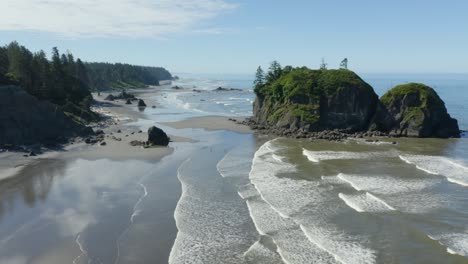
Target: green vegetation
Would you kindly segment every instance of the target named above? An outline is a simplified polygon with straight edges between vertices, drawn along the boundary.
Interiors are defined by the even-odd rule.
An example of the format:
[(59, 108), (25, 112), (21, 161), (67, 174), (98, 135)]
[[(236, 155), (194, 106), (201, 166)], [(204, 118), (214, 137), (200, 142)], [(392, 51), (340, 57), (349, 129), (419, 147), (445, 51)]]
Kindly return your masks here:
[(329, 70), (325, 69), (313, 70), (305, 67), (295, 68), (288, 66), (281, 69), (278, 62), (274, 61), (270, 67), (266, 77), (264, 77), (260, 67), (257, 71), (254, 91), (258, 96), (267, 98), (275, 108), (267, 120), (272, 123), (279, 120), (281, 116), (286, 114), (298, 117), (303, 121), (309, 123), (314, 123), (318, 122), (320, 118), (319, 111), (321, 98), (331, 98), (344, 89), (357, 89), (361, 92), (365, 92), (374, 93), (373, 88), (365, 82), (353, 72), (347, 69)]
[(50, 61), (43, 50), (34, 53), (14, 41), (8, 45), (0, 48), (0, 85), (7, 85), (12, 84), (21, 86), (30, 94), (41, 100), (46, 100), (60, 106), (63, 112), (81, 122), (97, 120), (98, 116), (90, 110), (92, 101), (91, 90), (100, 90), (112, 88), (125, 89), (150, 85), (158, 85), (160, 80), (169, 80), (173, 78), (165, 68), (137, 66), (125, 64), (95, 63), (84, 63), (79, 59), (75, 59), (72, 53), (60, 54), (57, 48), (53, 47)]
[(73, 109), (70, 113), (87, 120), (95, 120), (98, 116), (89, 110), (92, 101), (92, 97), (87, 83), (82, 80), (86, 74), (86, 70), (84, 65), (80, 59), (75, 60), (71, 53), (64, 54), (60, 54), (57, 48), (52, 48), (51, 60), (49, 61), (43, 51), (33, 53), (16, 42), (12, 42), (7, 46), (0, 48), (0, 84), (15, 84), (21, 86), (30, 94), (41, 100), (47, 100), (64, 108)]
[(87, 70), (87, 82), (93, 90), (116, 89), (125, 89), (145, 87), (149, 85), (159, 85), (159, 81), (164, 80), (172, 80), (172, 76), (166, 69), (159, 67), (154, 67), (138, 66), (118, 63), (114, 64), (106, 63), (86, 63), (85, 66)]
[(409, 83), (405, 84), (396, 86), (389, 91), (384, 95), (380, 99), (383, 104), (387, 106), (392, 105), (395, 100), (400, 99), (407, 95), (414, 94), (418, 98), (420, 103), (419, 107), (423, 108), (427, 107), (440, 108), (446, 108), (443, 102), (434, 90), (430, 87), (420, 83)]

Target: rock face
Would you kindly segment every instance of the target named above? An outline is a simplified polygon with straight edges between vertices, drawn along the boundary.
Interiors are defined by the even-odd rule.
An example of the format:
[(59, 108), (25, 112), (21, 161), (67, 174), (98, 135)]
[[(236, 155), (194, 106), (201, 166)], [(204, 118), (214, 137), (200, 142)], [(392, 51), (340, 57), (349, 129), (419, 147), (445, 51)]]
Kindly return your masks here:
[(313, 70), (303, 67), (283, 72), (273, 80), (267, 80), (266, 84), (259, 85), (255, 88), (256, 98), (253, 108), (253, 116), (248, 123), (252, 128), (299, 137), (312, 134), (316, 132), (336, 130), (345, 134), (351, 134), (369, 131), (381, 134), (396, 136), (421, 137), (459, 137), (460, 133), (458, 127), (457, 121), (449, 116), (443, 102), (432, 88), (419, 84), (400, 85), (392, 89), (379, 100), (372, 87), (353, 72), (345, 69), (335, 70)]
[(35, 97), (29, 94), (19, 87), (15, 86), (0, 86), (0, 144), (12, 144), (16, 145), (21, 144), (50, 143), (59, 143), (68, 137), (79, 136), (84, 136), (93, 133), (92, 129), (78, 123), (63, 113), (58, 106), (46, 101), (40, 101)]
[(161, 129), (154, 126), (148, 129), (148, 145), (154, 145), (167, 146), (169, 143), (170, 139), (165, 132)]
[(433, 89), (423, 84), (415, 83), (410, 83), (403, 85), (398, 85), (386, 93), (381, 99), (381, 105), (373, 122), (371, 128), (383, 131), (395, 136), (422, 137), (438, 137), (442, 138), (455, 137), (459, 137), (460, 133), (457, 120), (450, 117), (444, 103)]
[(264, 126), (273, 126), (290, 129), (298, 129), (306, 132), (339, 129), (343, 129), (352, 131), (365, 130), (374, 114), (378, 102), (378, 98), (371, 86), (366, 83), (354, 73), (348, 70), (312, 70), (305, 68), (300, 68), (284, 74), (277, 80), (256, 90), (257, 96), (254, 106), (254, 122)]

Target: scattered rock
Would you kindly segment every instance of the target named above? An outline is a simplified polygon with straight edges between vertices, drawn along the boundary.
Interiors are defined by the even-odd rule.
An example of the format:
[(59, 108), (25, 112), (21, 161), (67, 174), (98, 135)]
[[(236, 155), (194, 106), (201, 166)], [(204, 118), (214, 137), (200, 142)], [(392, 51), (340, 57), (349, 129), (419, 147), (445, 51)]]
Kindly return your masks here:
[(213, 90), (216, 91), (242, 91), (242, 89), (234, 88), (227, 88), (219, 87)]
[(99, 144), (102, 146), (106, 146), (108, 144), (104, 141)]
[(153, 104), (152, 108), (156, 108), (155, 104), (154, 106)]
[(138, 103), (138, 107), (146, 107), (147, 106), (143, 100), (141, 99), (139, 99)]
[(147, 144), (143, 141), (134, 140), (129, 143), (131, 146), (144, 146)]
[(127, 99), (126, 104), (128, 105), (132, 104), (132, 103), (131, 99)]

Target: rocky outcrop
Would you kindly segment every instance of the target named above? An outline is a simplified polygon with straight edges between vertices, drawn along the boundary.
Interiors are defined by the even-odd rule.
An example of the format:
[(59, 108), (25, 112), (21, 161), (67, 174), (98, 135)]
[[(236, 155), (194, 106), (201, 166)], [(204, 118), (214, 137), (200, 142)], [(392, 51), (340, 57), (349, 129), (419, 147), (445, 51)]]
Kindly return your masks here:
[(423, 84), (415, 83), (410, 83), (403, 85), (399, 85), (390, 90), (381, 98), (381, 102), (376, 115), (372, 123), (371, 128), (377, 130), (384, 131), (393, 136), (424, 137), (438, 137), (442, 138), (459, 137), (460, 133), (457, 120), (450, 117), (444, 103), (435, 91), (431, 88)]
[(167, 146), (169, 143), (170, 139), (164, 131), (157, 127), (153, 126), (148, 129), (148, 139), (147, 144), (150, 146), (155, 146), (153, 145), (162, 146)]
[(91, 128), (85, 126), (73, 120), (73, 116), (68, 116), (61, 111), (60, 107), (49, 102), (45, 101), (40, 101), (35, 97), (27, 93), (21, 88), (17, 86), (0, 86), (0, 144), (16, 145), (42, 143), (50, 144), (63, 143), (69, 137), (87, 135), (93, 133)]
[(213, 90), (214, 91), (219, 91), (217, 92), (222, 91), (242, 91), (242, 89), (234, 88), (227, 88), (219, 87)]
[(253, 120), (261, 125), (306, 131), (305, 132), (339, 129), (343, 129), (351, 131), (366, 130), (368, 125), (374, 114), (378, 98), (371, 86), (358, 77), (355, 73), (347, 70), (313, 70), (301, 68), (282, 75), (279, 79), (271, 84), (264, 86), (260, 89), (256, 89), (257, 97), (254, 103), (254, 113)]
[[(247, 122), (252, 128), (267, 131), (271, 131), (275, 134), (288, 135), (295, 137), (302, 137), (307, 136), (329, 138), (316, 132), (329, 131), (338, 131), (342, 134), (361, 136), (363, 132), (372, 131), (371, 135), (382, 135), (420, 137), (459, 137), (459, 131), (457, 121), (449, 116), (443, 102), (432, 88), (419, 84), (410, 84), (398, 86), (390, 91), (379, 100), (372, 87), (353, 72), (345, 69), (335, 70), (313, 70), (303, 67), (284, 72), (277, 78), (255, 88), (256, 98), (253, 108), (253, 117)], [(334, 134), (330, 132), (331, 138), (336, 138)]]

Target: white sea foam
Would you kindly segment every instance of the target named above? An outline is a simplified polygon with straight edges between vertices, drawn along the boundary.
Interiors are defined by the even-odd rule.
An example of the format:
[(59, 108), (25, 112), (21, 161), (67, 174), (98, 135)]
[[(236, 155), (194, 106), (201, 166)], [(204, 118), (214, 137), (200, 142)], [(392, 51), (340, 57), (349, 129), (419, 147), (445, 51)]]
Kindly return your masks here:
[[(169, 263), (189, 263), (195, 259), (198, 263), (242, 263), (245, 251), (256, 241), (256, 234), (246, 229), (251, 220), (245, 204), (237, 195), (233, 186), (226, 184), (227, 180), (215, 173), (206, 171), (205, 167), (198, 166), (195, 157), (186, 161), (179, 167), (178, 176), (182, 186), (182, 194), (176, 208), (174, 216), (178, 230), (177, 236), (170, 254)], [(203, 170), (207, 174), (199, 177), (198, 171)]]
[(446, 247), (447, 252), (454, 255), (468, 256), (468, 233), (446, 233), (444, 234), (436, 234), (428, 235), (429, 238), (436, 241), (440, 244)]
[(323, 250), (330, 254), (338, 261), (342, 263), (371, 264), (376, 262), (376, 252), (364, 247), (357, 241), (351, 237), (347, 236), (342, 232), (322, 222), (320, 225), (309, 226), (301, 225), (301, 230), (305, 233), (309, 240)]
[(280, 255), (284, 263), (298, 264), (307, 263), (336, 263), (333, 257), (310, 242), (297, 224), (291, 219), (282, 217), (267, 204), (264, 200), (259, 197), (247, 200), (248, 207), (255, 225), (259, 233), (263, 235), (270, 235), (277, 247), (278, 254)]
[(396, 156), (396, 153), (392, 151), (370, 152), (359, 152), (337, 151), (312, 151), (303, 149), (303, 155), (307, 157), (311, 162), (317, 163), (321, 161), (336, 160), (341, 160), (364, 159), (374, 159), (379, 158)]
[(441, 175), (446, 177), (448, 181), (458, 184), (462, 186), (468, 186), (468, 168), (456, 161), (446, 157), (437, 156), (415, 155), (400, 155), (399, 158), (409, 164), (415, 165), (419, 169), (428, 173), (431, 174)]
[(282, 264), (284, 263), (280, 255), (275, 251), (273, 251), (258, 241), (257, 241), (245, 252), (244, 256), (248, 263), (265, 264)]
[(358, 186), (352, 181), (348, 178), (350, 177), (343, 174), (341, 172), (337, 177), (342, 180), (351, 185), (355, 190), (360, 191), (362, 190), (362, 188)]
[(341, 173), (336, 176), (337, 180), (333, 183), (339, 184), (340, 180), (344, 183), (351, 185), (351, 187), (358, 191), (365, 190), (374, 193), (386, 195), (406, 193), (420, 191), (431, 187), (435, 185), (440, 183), (442, 181), (435, 179), (408, 179), (398, 178), (390, 176), (384, 175), (357, 175), (345, 174)]
[(224, 177), (228, 178), (229, 177), (242, 178), (242, 177), (247, 179), (249, 174), (250, 166), (250, 162), (247, 158), (250, 154), (245, 152), (248, 151), (245, 146), (239, 146), (230, 151), (224, 156), (222, 160), (218, 162), (217, 167), (218, 172)]
[(348, 194), (339, 193), (339, 198), (343, 200), (347, 205), (353, 209), (358, 212), (381, 212), (394, 211), (395, 209), (384, 201), (377, 197), (367, 192), (363, 193), (355, 194), (350, 195)]

